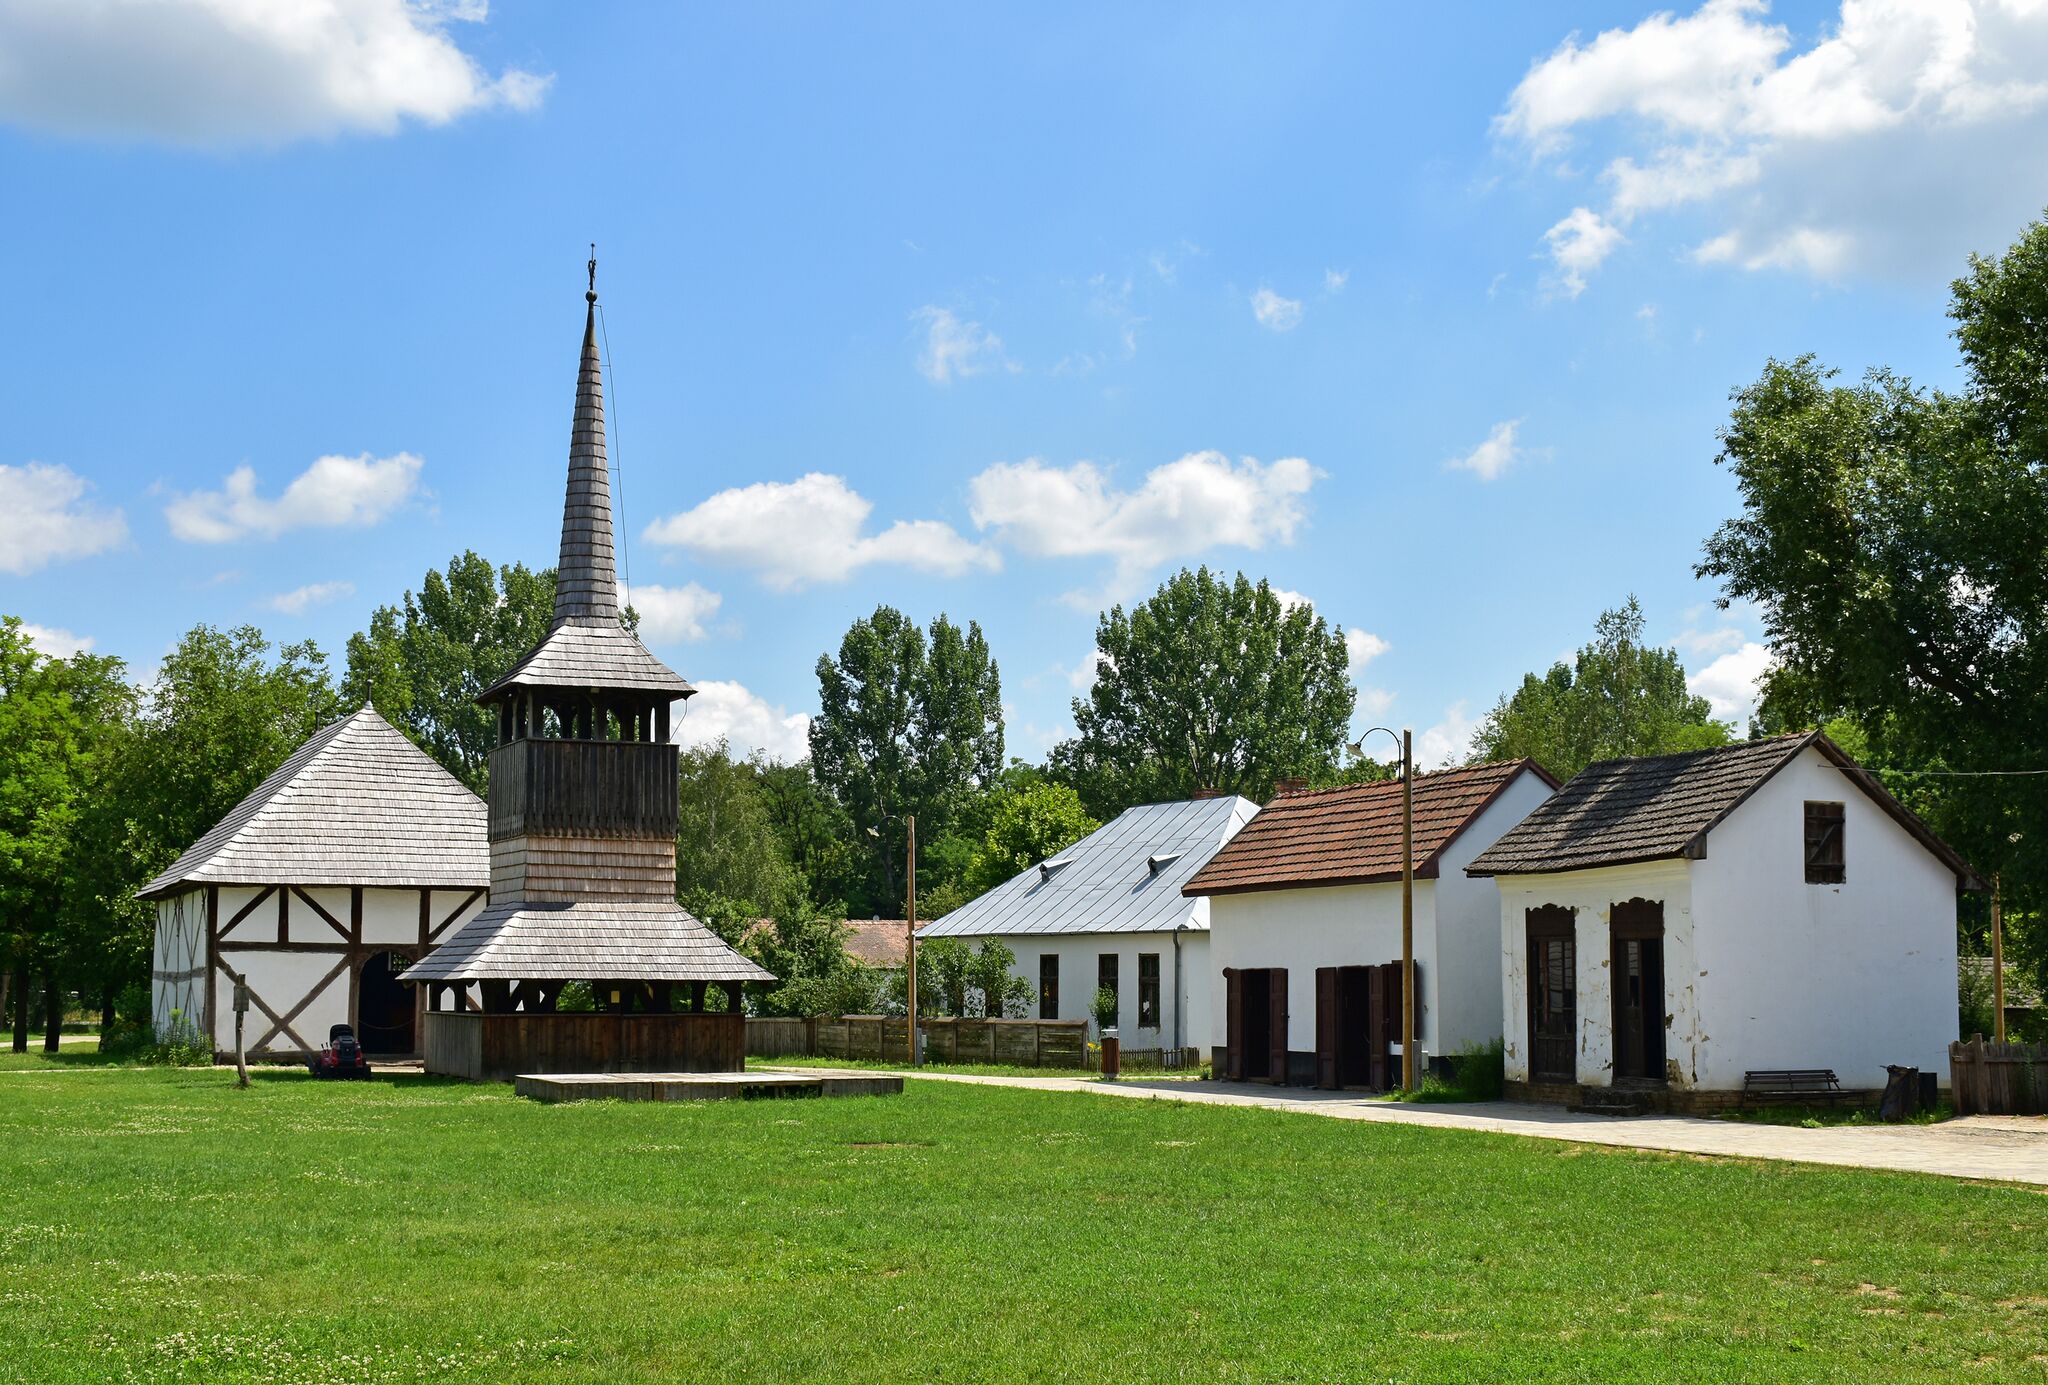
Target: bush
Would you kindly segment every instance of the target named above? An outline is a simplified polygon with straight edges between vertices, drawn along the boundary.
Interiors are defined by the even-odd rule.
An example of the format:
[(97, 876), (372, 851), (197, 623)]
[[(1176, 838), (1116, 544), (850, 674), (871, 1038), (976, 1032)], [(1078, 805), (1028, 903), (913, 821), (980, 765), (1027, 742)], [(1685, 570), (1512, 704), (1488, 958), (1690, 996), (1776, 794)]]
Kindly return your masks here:
[(590, 1013), (595, 1011), (595, 994), (590, 982), (577, 980), (564, 983), (557, 997), (555, 1007), (556, 1013)]
[(1107, 987), (1098, 988), (1091, 1005), (1091, 1014), (1100, 1030), (1114, 1027), (1118, 1024), (1119, 1004), (1117, 992)]
[(1450, 1058), (1451, 1074), (1447, 1079), (1433, 1072), (1425, 1072), (1420, 1090), (1413, 1099), (1428, 1102), (1471, 1102), (1500, 1100), (1504, 1079), (1504, 1047), (1502, 1039), (1495, 1039), (1484, 1045), (1467, 1045)]
[(147, 1016), (117, 1020), (115, 1026), (101, 1035), (100, 1054), (129, 1062), (169, 1066), (211, 1066), (214, 1058), (212, 1046), (187, 1016), (174, 1009), (170, 1018), (168, 1039), (159, 1043)]

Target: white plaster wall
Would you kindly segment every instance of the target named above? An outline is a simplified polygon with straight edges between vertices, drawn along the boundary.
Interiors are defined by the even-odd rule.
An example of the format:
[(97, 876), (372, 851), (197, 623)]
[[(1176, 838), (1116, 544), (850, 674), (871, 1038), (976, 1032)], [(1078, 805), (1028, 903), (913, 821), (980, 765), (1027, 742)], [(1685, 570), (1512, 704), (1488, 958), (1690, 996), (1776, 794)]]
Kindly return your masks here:
[(1664, 904), (1664, 1003), (1667, 1071), (1677, 1086), (1709, 1085), (1699, 1079), (1706, 1067), (1708, 1038), (1700, 1004), (1703, 976), (1696, 946), (1695, 920), (1697, 905), (1687, 861), (1680, 860), (1547, 875), (1499, 877), (1497, 883), (1500, 899), (1498, 944), (1503, 961), (1501, 977), (1505, 1077), (1524, 1082), (1529, 1077), (1527, 910), (1549, 904), (1574, 909), (1577, 1023), (1576, 1082), (1593, 1086), (1611, 1085), (1613, 1071), (1610, 915), (1612, 904), (1640, 897)]
[[(244, 972), (252, 991), (280, 1015), (287, 1015), (342, 958), (341, 953), (289, 953), (253, 951), (227, 954), (228, 965)], [(329, 1025), (348, 1022), (349, 973), (345, 970), (333, 978), (292, 1022), (292, 1026), (315, 1050), (325, 1041)], [(218, 981), (216, 994), (215, 1041), (218, 1051), (233, 1052), (234, 1044), (233, 986), (224, 975)], [(279, 1033), (262, 1042), (272, 1022), (253, 1002), (244, 1020), (248, 1050), (297, 1048), (288, 1034)]]
[[(277, 933), (277, 902), (274, 896), (266, 900), (223, 936), (230, 941), (248, 941), (275, 940)], [(229, 922), (246, 905), (264, 891), (259, 887), (221, 886), (218, 890), (218, 921), (223, 930), (229, 930)], [(204, 937), (204, 923), (202, 918), (201, 931)]]
[[(1703, 1048), (1697, 1080), (1704, 1087), (1736, 1088), (1749, 1068), (1831, 1067), (1846, 1087), (1881, 1087), (1888, 1063), (1947, 1073), (1947, 1044), (1957, 1036), (1956, 883), (1954, 874), (1818, 752), (1809, 749), (1775, 776), (1708, 836), (1706, 858), (1693, 866), (1695, 907), (1701, 919), (1702, 1015), (1710, 1040)], [(1844, 803), (1845, 882), (1838, 886), (1804, 882), (1804, 803), (1809, 800)]]
[(1448, 1055), (1502, 1036), (1502, 950), (1500, 946), (1500, 893), (1493, 879), (1465, 876), (1464, 867), (1555, 792), (1540, 776), (1525, 770), (1445, 849), (1435, 887), (1437, 977), (1435, 1052)]
[[(365, 904), (365, 937), (372, 941), (415, 941), (417, 936), (417, 901), (412, 892), (392, 891), (394, 918), (389, 925), (380, 921), (378, 929), (390, 929), (389, 935), (382, 931), (371, 933), (371, 905), (367, 896)], [(433, 889), (430, 899), (430, 929), (440, 929), (443, 920), (469, 897), (473, 891), (466, 889)], [(462, 910), (453, 923), (438, 933), (435, 945), (442, 944), (488, 904), (487, 894), (480, 894)], [(398, 908), (397, 901), (401, 896), (414, 912), (409, 921), (410, 932), (404, 931), (403, 923), (395, 918)]]
[[(1315, 970), (1324, 966), (1378, 965), (1401, 960), (1401, 885), (1393, 883), (1262, 891), (1211, 897), (1210, 983), (1217, 1002), (1211, 1007), (1208, 1045), (1227, 1044), (1227, 1003), (1222, 980), (1223, 970), (1283, 967), (1288, 970), (1288, 1046), (1291, 1051), (1312, 1052), (1315, 1047)], [(1421, 971), (1416, 1024), (1418, 1046), (1427, 1054), (1443, 1053), (1438, 1037), (1440, 973), (1437, 949), (1436, 880), (1417, 880), (1414, 887), (1414, 955)]]
[[(1181, 933), (1181, 997), (1175, 994), (1173, 934), (1166, 932), (1088, 934), (1019, 934), (999, 938), (1017, 956), (1014, 971), (1031, 985), (1034, 998), (1028, 1017), (1040, 1017), (1036, 1000), (1041, 955), (1052, 954), (1060, 958), (1058, 1020), (1090, 1020), (1098, 973), (1098, 957), (1107, 952), (1119, 956), (1119, 1039), (1125, 1048), (1170, 1047), (1174, 1042), (1176, 1009), (1180, 1012), (1182, 1044), (1207, 1051), (1210, 1026), (1210, 975), (1208, 934), (1193, 927)], [(1139, 955), (1154, 953), (1160, 958), (1160, 1026), (1138, 1028)], [(978, 946), (980, 939), (963, 939), (971, 946)]]

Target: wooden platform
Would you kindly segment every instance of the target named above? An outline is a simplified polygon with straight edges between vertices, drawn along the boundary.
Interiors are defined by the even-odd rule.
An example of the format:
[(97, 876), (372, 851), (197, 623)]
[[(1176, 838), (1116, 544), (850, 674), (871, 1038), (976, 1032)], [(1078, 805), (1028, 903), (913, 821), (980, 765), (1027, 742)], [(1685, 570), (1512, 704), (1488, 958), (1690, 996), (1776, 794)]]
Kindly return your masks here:
[(898, 1075), (860, 1071), (783, 1069), (709, 1073), (653, 1073), (529, 1074), (514, 1077), (515, 1095), (549, 1103), (590, 1100), (656, 1101), (901, 1095), (904, 1079)]

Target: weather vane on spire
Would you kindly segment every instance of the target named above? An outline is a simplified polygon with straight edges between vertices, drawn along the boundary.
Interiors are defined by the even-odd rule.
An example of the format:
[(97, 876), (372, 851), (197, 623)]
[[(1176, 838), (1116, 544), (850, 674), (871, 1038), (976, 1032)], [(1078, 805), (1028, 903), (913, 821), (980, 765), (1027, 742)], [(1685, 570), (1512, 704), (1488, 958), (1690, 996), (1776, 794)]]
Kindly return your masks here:
[(595, 255), (595, 246), (593, 241), (590, 246), (590, 257), (586, 264), (589, 278), (589, 285), (586, 295), (587, 301), (594, 304), (596, 300), (595, 285), (596, 262)]

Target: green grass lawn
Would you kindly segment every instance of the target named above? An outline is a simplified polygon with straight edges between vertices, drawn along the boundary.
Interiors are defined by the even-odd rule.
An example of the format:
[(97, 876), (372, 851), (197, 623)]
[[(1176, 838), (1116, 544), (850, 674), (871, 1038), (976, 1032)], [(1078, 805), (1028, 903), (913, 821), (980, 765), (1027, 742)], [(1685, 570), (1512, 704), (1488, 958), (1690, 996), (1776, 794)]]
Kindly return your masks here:
[(242, 1093), (228, 1071), (85, 1069), (0, 1072), (0, 1381), (159, 1381), (1110, 1380), (1560, 1378), (2040, 1378), (2048, 1356), (2048, 1196), (1927, 1177), (1666, 1156), (1272, 1112), (917, 1082), (900, 1098), (655, 1105), (522, 1103), (505, 1089), (406, 1077), (345, 1086), (267, 1069)]

